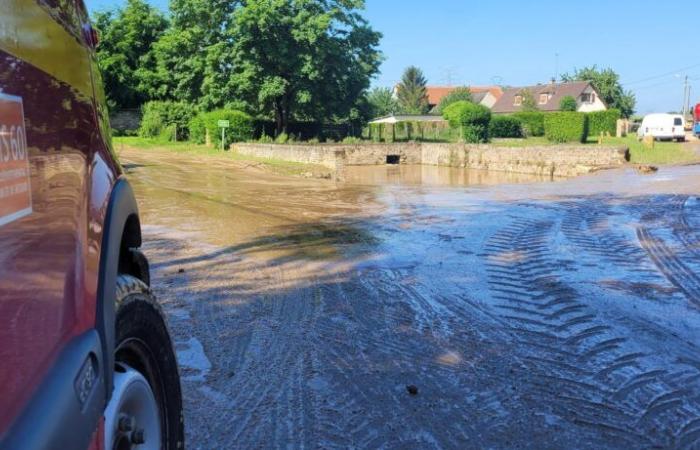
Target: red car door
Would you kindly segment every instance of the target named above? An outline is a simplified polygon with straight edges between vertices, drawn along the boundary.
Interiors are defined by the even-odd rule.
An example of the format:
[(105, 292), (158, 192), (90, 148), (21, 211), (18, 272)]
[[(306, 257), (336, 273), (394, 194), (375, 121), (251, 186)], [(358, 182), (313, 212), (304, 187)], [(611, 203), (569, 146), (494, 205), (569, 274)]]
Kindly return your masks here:
[(81, 419), (93, 427), (100, 415), (105, 396), (94, 393), (98, 382), (99, 339), (94, 331), (99, 246), (94, 244), (101, 231), (98, 223), (90, 222), (90, 173), (94, 169), (93, 150), (98, 128), (94, 105), (89, 54), (79, 8), (73, 0), (0, 0), (0, 442), (16, 427), (21, 427), (22, 416), (42, 408), (29, 403), (52, 397), (53, 405), (47, 405), (56, 416), (46, 427), (36, 422), (48, 419), (25, 417), (23, 422), (34, 422), (38, 436), (25, 437), (23, 442), (41, 445), (61, 423), (61, 414), (76, 427), (65, 434), (93, 432), (80, 430)]

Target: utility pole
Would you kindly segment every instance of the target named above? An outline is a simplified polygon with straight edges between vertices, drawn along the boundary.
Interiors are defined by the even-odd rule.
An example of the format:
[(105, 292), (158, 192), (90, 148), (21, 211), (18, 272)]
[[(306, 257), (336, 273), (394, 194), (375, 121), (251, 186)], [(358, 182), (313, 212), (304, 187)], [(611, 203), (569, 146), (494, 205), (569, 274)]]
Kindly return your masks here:
[(689, 79), (687, 75), (686, 74), (684, 84), (683, 105), (682, 112), (684, 120), (686, 120), (688, 111), (689, 99), (689, 85), (688, 83)]

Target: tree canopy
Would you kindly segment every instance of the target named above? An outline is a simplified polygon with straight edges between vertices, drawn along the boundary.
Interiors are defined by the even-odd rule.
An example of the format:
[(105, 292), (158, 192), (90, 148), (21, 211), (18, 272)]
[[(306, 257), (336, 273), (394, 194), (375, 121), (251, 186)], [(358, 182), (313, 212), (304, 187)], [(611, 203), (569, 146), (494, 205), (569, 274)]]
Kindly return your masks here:
[(410, 66), (405, 71), (402, 77), (401, 81), (397, 87), (397, 94), (399, 106), (402, 113), (407, 114), (427, 114), (429, 107), (426, 85), (427, 81), (422, 71), (418, 68), (414, 66)]
[(373, 118), (391, 115), (396, 113), (398, 110), (398, 104), (391, 89), (383, 87), (376, 87), (367, 94), (367, 100), (370, 106), (371, 111), (371, 115)]
[(97, 59), (101, 68), (109, 107), (121, 109), (138, 107), (150, 98), (142, 76), (144, 70), (150, 70), (155, 64), (152, 52), (153, 45), (160, 39), (169, 24), (163, 14), (142, 0), (128, 0), (125, 8), (112, 11), (97, 12), (94, 16), (94, 23), (101, 35), (101, 42), (97, 51)]
[(617, 109), (621, 111), (623, 117), (630, 117), (634, 112), (636, 101), (635, 95), (630, 90), (625, 90), (620, 82), (618, 74), (610, 68), (600, 69), (594, 65), (581, 69), (575, 70), (573, 74), (564, 74), (561, 79), (566, 82), (579, 81), (589, 81), (598, 92), (603, 100), (610, 109)]
[(292, 115), (319, 120), (331, 117), (349, 117), (360, 114), (356, 104), (369, 85), (370, 79), (378, 72), (381, 56), (377, 48), (381, 35), (373, 31), (358, 11), (364, 7), (364, 0), (248, 0), (236, 14), (231, 31), (232, 76), (230, 80), (233, 91), (260, 114), (273, 114), (279, 132), (285, 130)]
[(100, 65), (107, 79), (106, 88), (113, 108), (137, 107), (149, 100), (166, 100), (183, 101), (207, 110), (225, 107), (241, 109), (258, 116), (276, 118), (279, 132), (285, 130), (290, 120), (349, 121), (360, 119), (369, 114), (369, 106), (365, 97), (371, 79), (378, 71), (382, 58), (378, 46), (381, 34), (373, 30), (362, 16), (363, 0), (171, 0), (169, 20), (141, 0), (129, 0), (125, 10), (96, 14), (95, 21), (103, 36), (100, 52)]

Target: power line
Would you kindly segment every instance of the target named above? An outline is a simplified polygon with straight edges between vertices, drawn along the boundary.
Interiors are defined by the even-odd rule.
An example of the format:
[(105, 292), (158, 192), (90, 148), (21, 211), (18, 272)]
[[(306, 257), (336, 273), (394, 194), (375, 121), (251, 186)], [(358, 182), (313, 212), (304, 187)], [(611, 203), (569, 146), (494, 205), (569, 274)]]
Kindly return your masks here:
[(623, 83), (624, 86), (627, 86), (635, 84), (643, 83), (649, 81), (651, 81), (669, 76), (676, 75), (677, 73), (695, 68), (700, 67), (700, 64), (693, 65), (681, 68), (662, 74), (654, 76), (649, 77), (642, 79), (627, 83)]

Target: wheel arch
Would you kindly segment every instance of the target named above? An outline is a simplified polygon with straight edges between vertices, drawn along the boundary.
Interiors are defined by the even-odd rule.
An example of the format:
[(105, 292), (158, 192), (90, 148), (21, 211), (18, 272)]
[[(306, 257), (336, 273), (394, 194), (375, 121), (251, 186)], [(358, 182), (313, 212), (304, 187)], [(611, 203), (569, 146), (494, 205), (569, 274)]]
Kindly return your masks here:
[(148, 284), (150, 280), (148, 264), (145, 258), (138, 249), (142, 245), (141, 229), (137, 203), (131, 186), (125, 178), (119, 177), (111, 192), (104, 222), (99, 271), (96, 312), (96, 328), (100, 336), (104, 358), (104, 377), (108, 402), (113, 388), (113, 368), (114, 364), (116, 284), (117, 276), (121, 273), (132, 275)]

